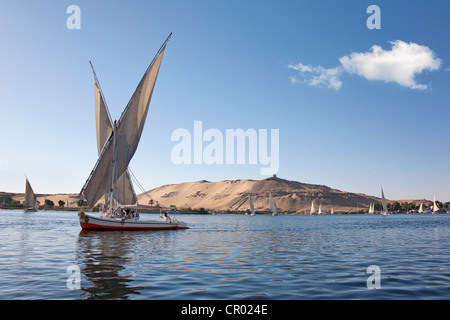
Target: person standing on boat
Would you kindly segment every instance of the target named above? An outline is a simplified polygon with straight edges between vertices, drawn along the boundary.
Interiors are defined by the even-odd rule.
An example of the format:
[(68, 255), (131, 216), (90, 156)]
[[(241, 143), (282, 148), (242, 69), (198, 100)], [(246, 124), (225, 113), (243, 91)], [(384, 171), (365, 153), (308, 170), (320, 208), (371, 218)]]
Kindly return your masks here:
[(168, 222), (171, 223), (171, 220), (166, 211), (163, 218), (162, 216), (162, 218), (164, 222)]

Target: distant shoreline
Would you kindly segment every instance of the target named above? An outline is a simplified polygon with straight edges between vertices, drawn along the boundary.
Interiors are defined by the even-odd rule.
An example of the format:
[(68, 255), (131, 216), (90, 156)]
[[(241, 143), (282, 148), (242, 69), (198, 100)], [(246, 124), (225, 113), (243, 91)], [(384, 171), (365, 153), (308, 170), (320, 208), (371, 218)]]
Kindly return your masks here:
[[(331, 188), (324, 185), (316, 185), (283, 179), (275, 176), (261, 180), (242, 179), (211, 182), (206, 180), (163, 185), (137, 195), (138, 203), (144, 207), (174, 207), (180, 212), (195, 214), (243, 214), (249, 211), (249, 197), (251, 195), (255, 211), (259, 214), (269, 214), (269, 194), (273, 195), (279, 214), (310, 214), (312, 204), (317, 212), (320, 205), (323, 214), (338, 213), (348, 214), (361, 213), (368, 213), (369, 206), (375, 206), (375, 212), (381, 212), (381, 199), (375, 196), (366, 195), (362, 193), (353, 193)], [(79, 194), (59, 193), (61, 194), (36, 194), (41, 209), (45, 207), (49, 210), (55, 211), (60, 210), (75, 211), (80, 210), (81, 206), (87, 207), (86, 202), (80, 203)], [(394, 200), (386, 200), (390, 213), (417, 212), (422, 204), (424, 211), (431, 211), (432, 201), (424, 199)], [(21, 209), (25, 197), (24, 193), (0, 192), (0, 207)], [(450, 211), (450, 202), (444, 202), (436, 201), (440, 209), (446, 212)], [(98, 203), (93, 210), (98, 210)]]

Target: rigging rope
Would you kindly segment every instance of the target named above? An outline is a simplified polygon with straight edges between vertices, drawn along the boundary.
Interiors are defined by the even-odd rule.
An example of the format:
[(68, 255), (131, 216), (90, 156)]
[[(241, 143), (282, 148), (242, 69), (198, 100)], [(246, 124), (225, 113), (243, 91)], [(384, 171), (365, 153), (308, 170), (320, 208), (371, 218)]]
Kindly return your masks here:
[(143, 193), (148, 197), (149, 197), (150, 200), (151, 198), (151, 196), (149, 194), (143, 187), (137, 179), (136, 177), (132, 171), (130, 167), (128, 167), (128, 169), (131, 175), (131, 177), (135, 183), (142, 192)]

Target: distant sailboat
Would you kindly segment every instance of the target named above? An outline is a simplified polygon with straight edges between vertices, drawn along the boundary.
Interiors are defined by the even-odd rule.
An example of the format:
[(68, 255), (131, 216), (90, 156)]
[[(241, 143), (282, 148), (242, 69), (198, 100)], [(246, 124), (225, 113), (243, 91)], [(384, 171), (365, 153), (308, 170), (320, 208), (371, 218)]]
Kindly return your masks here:
[(383, 210), (382, 214), (385, 216), (389, 215), (388, 209), (386, 203), (386, 201), (383, 190), (381, 187), (382, 198), (382, 202)]
[(334, 214), (334, 208), (332, 206), (330, 214)]
[(432, 213), (434, 214), (441, 209), (437, 206), (436, 202), (435, 197), (434, 195), (433, 206), (433, 211)]
[(422, 202), (418, 211), (418, 213), (423, 213), (424, 212), (423, 209), (423, 204)]
[(270, 192), (269, 199), (270, 211), (272, 212), (272, 216), (276, 216), (278, 213), (278, 209), (273, 198), (271, 193)]
[(368, 212), (369, 214), (373, 214), (374, 212), (374, 205), (372, 202), (369, 206), (369, 211)]
[(24, 212), (37, 212), (38, 204), (36, 196), (27, 178), (26, 177), (26, 182), (25, 195), (24, 208), (25, 206)]
[(322, 207), (320, 203), (318, 210), (318, 213), (319, 215), (322, 214)]
[(315, 214), (314, 201), (313, 199), (311, 206), (310, 215), (311, 215)]
[(253, 216), (255, 215), (255, 211), (251, 196), (250, 194), (249, 197), (249, 205), (251, 213), (250, 215)]

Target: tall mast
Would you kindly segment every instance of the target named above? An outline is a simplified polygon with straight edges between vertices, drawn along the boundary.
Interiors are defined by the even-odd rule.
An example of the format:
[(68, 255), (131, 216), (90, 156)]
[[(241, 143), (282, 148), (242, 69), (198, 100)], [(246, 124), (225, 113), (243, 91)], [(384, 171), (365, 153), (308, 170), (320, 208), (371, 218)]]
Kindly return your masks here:
[(116, 130), (117, 126), (116, 125), (116, 121), (114, 121), (113, 129), (112, 133), (113, 137), (112, 154), (111, 161), (111, 169), (112, 167), (111, 174), (111, 186), (109, 196), (109, 200), (110, 204), (109, 205), (109, 209), (110, 215), (114, 213), (113, 210), (113, 200), (115, 192), (116, 176)]

